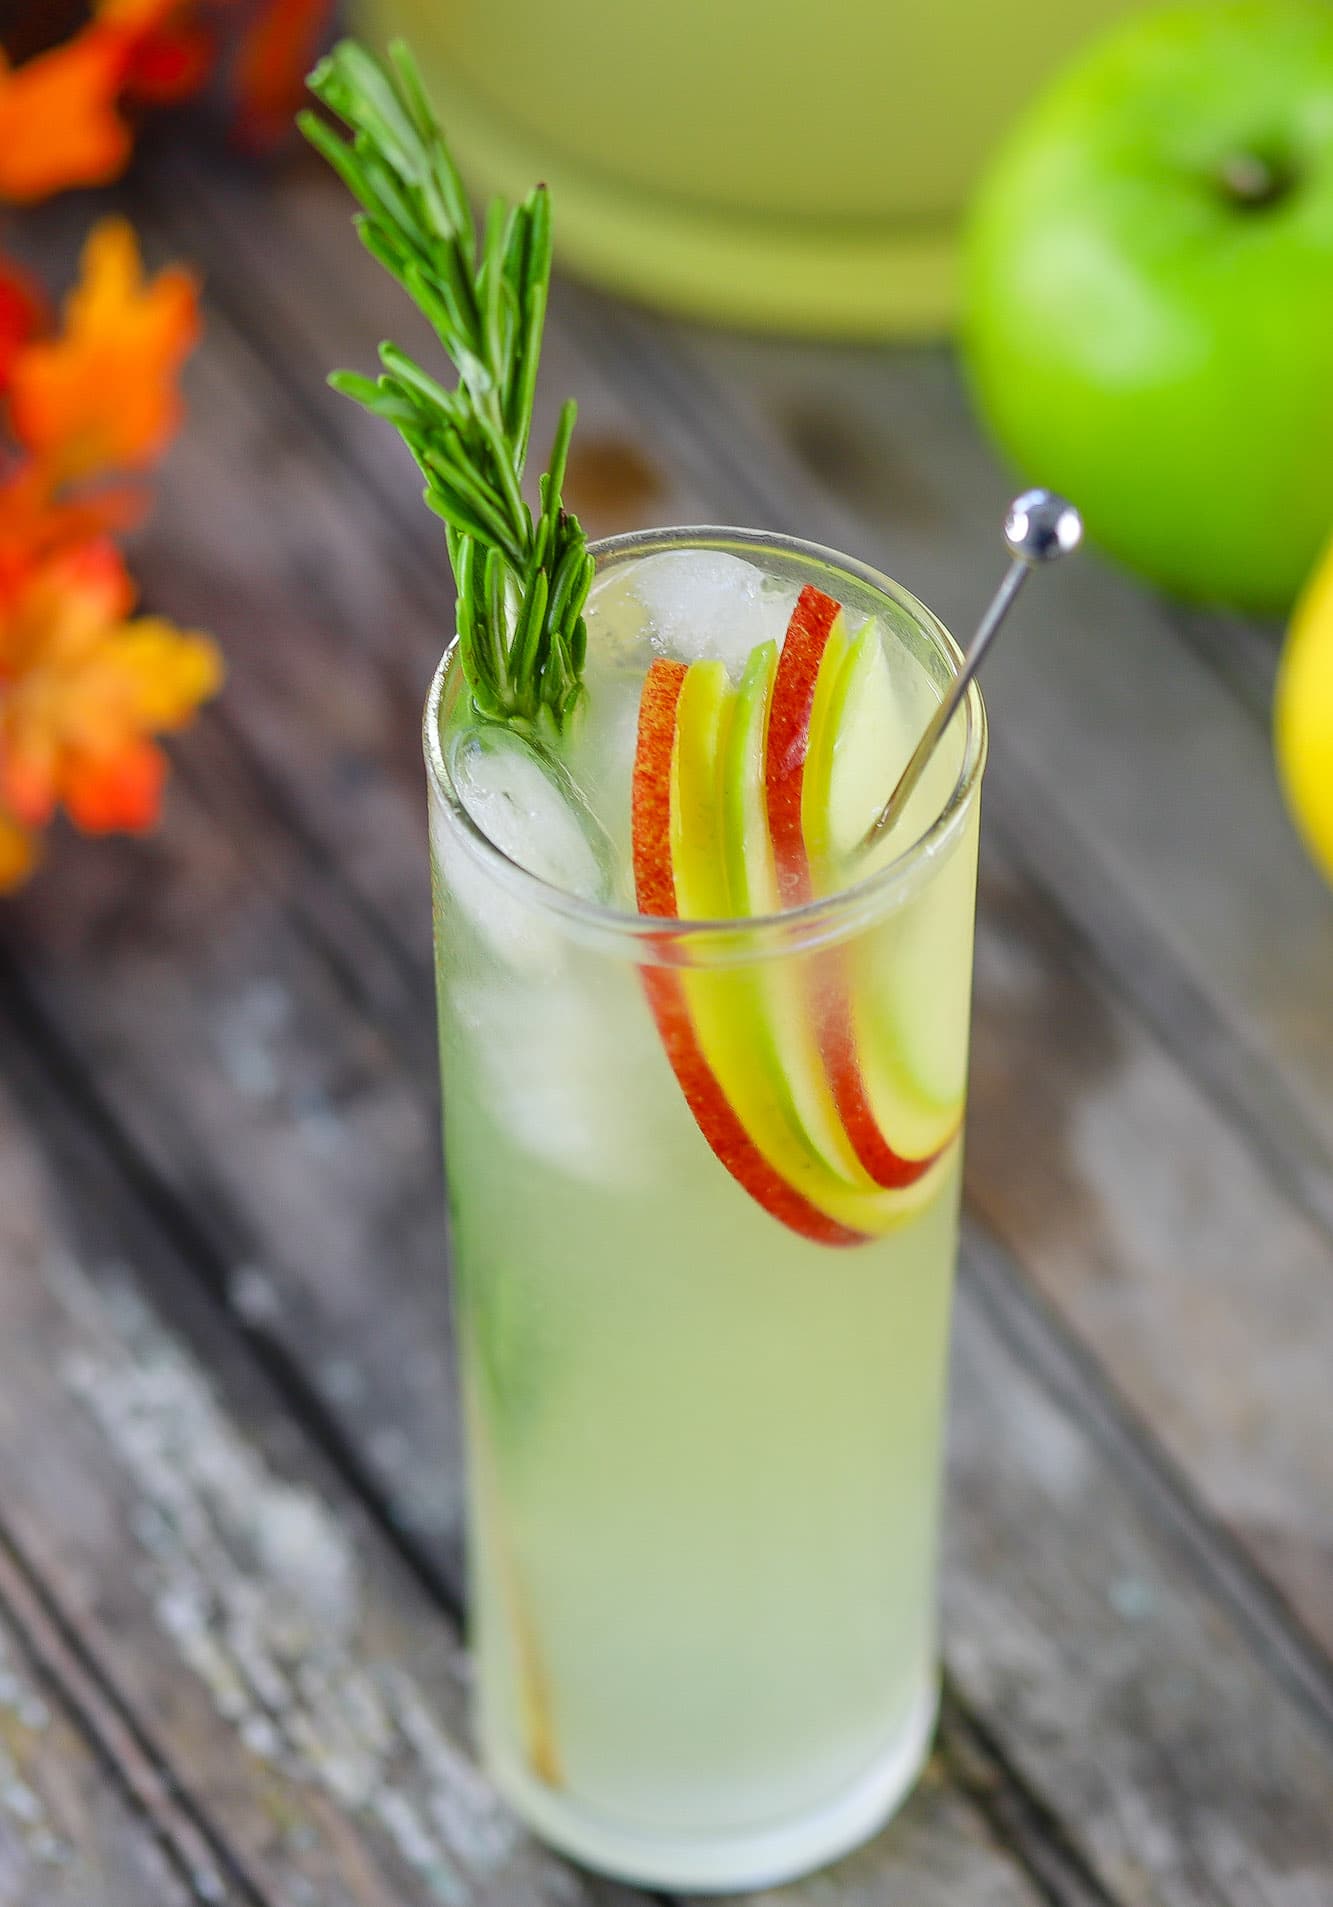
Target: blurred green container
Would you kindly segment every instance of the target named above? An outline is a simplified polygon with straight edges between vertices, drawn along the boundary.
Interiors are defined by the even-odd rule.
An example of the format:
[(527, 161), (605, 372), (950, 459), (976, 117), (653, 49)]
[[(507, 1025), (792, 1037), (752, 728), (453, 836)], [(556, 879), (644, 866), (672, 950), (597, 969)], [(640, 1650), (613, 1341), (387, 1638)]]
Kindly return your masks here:
[(948, 329), (954, 309), (956, 233), (960, 212), (998, 135), (1046, 75), (1097, 29), (1131, 10), (1131, 0), (1026, 0), (1016, 9), (992, 0), (621, 0), (360, 0), (362, 25), (376, 39), (400, 33), (411, 42), (469, 176), (481, 190), (518, 194), (543, 177), (556, 193), (558, 256), (575, 272), (658, 305), (742, 325), (851, 336), (928, 336)]

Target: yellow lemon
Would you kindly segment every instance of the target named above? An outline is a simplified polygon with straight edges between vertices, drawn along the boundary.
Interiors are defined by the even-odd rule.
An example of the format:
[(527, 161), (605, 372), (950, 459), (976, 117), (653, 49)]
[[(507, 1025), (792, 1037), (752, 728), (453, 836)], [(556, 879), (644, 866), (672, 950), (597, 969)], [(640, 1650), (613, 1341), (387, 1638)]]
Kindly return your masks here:
[(1329, 544), (1296, 606), (1286, 639), (1277, 680), (1274, 711), (1274, 737), (1279, 772), (1290, 811), (1313, 858), (1329, 880), (1333, 882), (1333, 543)]

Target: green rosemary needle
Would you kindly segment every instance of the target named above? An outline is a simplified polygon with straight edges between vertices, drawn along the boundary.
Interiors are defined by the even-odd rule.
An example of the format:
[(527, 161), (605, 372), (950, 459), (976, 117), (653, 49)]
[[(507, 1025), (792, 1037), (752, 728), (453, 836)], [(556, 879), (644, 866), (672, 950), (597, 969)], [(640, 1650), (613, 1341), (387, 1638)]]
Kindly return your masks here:
[(396, 279), (431, 324), (458, 378), (449, 388), (394, 343), (381, 344), (378, 378), (337, 371), (329, 382), (400, 431), (425, 480), (425, 503), (444, 520), (447, 549), (457, 585), (457, 626), (462, 664), (474, 701), (486, 715), (533, 729), (547, 716), (559, 730), (579, 698), (586, 645), (585, 602), (595, 569), (579, 520), (562, 507), (562, 486), (576, 406), (569, 400), (561, 412), (535, 519), (522, 494), (551, 264), (551, 216), (547, 191), (538, 185), (520, 206), (493, 201), (478, 234), (463, 184), (407, 46), (398, 41), (382, 61), (355, 40), (344, 40), (313, 70), (309, 88), (348, 130), (348, 138), (311, 111), (298, 116), (303, 133), (338, 173), (361, 206), (356, 226), (367, 251)]

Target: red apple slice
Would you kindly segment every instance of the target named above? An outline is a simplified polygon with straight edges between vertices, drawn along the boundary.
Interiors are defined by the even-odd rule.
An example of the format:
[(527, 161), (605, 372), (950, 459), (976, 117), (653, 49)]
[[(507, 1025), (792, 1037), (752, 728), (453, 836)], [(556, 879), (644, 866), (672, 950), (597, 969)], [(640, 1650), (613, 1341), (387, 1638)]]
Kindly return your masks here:
[(801, 591), (785, 635), (770, 714), (765, 775), (768, 815), (782, 896), (787, 906), (798, 906), (813, 896), (802, 824), (803, 785), (817, 691), (826, 656), (835, 674), (847, 650), (838, 602), (809, 584)]
[(671, 824), (671, 773), (675, 739), (677, 709), (687, 672), (685, 663), (658, 659), (651, 664), (641, 692), (635, 761), (632, 778), (632, 852), (637, 904), (643, 916), (670, 918), (676, 915), (675, 883), (670, 850)]
[[(761, 1151), (730, 1102), (704, 1052), (691, 1008), (688, 987), (716, 985), (722, 975), (677, 973), (666, 967), (644, 966), (641, 978), (665, 1051), (695, 1122), (721, 1164), (766, 1211), (798, 1234), (826, 1245), (863, 1243), (867, 1235), (835, 1219), (795, 1188)], [(651, 666), (643, 688), (632, 787), (632, 850), (639, 911), (651, 917), (674, 918), (677, 914), (676, 880), (672, 859), (673, 786), (678, 736), (677, 715), (688, 672), (682, 663), (658, 659)]]

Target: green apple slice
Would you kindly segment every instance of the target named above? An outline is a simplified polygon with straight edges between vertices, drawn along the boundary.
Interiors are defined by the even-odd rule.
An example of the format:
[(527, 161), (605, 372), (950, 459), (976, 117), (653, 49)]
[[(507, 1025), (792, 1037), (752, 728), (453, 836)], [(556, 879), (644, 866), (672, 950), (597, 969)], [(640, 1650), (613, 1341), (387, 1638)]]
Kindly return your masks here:
[(826, 892), (840, 883), (837, 874), (874, 821), (892, 789), (895, 765), (889, 744), (895, 728), (896, 706), (891, 676), (878, 625), (873, 620), (865, 623), (854, 638), (827, 646), (812, 711), (810, 744), (802, 793), (802, 829), (815, 892)]
[(670, 855), (678, 910), (685, 919), (722, 919), (728, 916), (729, 902), (718, 795), (720, 756), (724, 737), (732, 719), (734, 704), (725, 663), (712, 659), (689, 666), (679, 695), (671, 773)]
[(869, 1060), (865, 1068), (873, 1102), (885, 1101), (885, 1117), (891, 1120), (894, 1105), (910, 1126), (927, 1133), (956, 1116), (966, 1086), (978, 823), (975, 815), (943, 863), (878, 944), (875, 935), (858, 954), (852, 981), (857, 1043)]
[(774, 912), (778, 904), (777, 870), (764, 802), (764, 767), (767, 727), (778, 663), (778, 645), (771, 641), (758, 646), (749, 657), (738, 688), (726, 751), (720, 763), (721, 822), (730, 909), (737, 917), (751, 918)]

